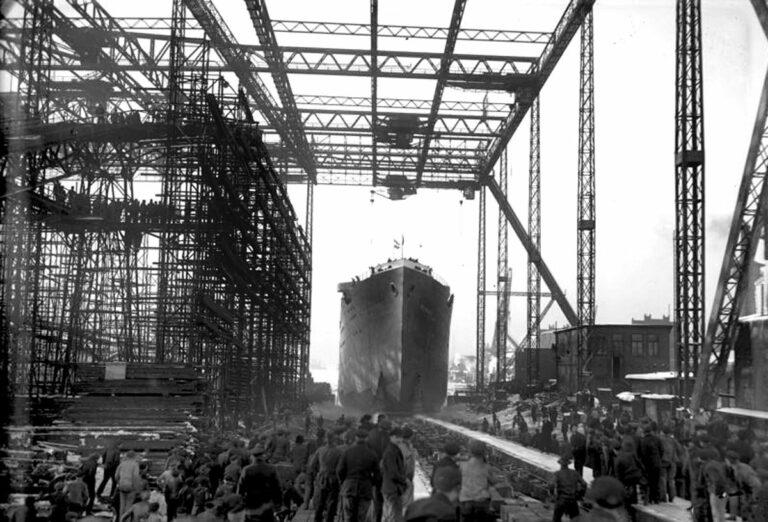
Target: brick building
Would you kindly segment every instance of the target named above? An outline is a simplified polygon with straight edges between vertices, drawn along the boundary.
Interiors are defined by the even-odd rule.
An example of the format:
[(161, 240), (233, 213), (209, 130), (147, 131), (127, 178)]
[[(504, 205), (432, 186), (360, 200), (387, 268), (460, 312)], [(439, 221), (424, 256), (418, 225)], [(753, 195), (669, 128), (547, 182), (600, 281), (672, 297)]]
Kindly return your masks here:
[(624, 375), (671, 370), (671, 346), (672, 322), (648, 321), (642, 320), (629, 325), (596, 325), (589, 327), (574, 327), (558, 330), (555, 334), (556, 340), (555, 344), (558, 387), (568, 393), (575, 393), (577, 389), (577, 356), (578, 338), (581, 328), (588, 328), (588, 348), (594, 355), (588, 367), (591, 377), (585, 379), (589, 384), (590, 389), (611, 388), (614, 393), (629, 389)]

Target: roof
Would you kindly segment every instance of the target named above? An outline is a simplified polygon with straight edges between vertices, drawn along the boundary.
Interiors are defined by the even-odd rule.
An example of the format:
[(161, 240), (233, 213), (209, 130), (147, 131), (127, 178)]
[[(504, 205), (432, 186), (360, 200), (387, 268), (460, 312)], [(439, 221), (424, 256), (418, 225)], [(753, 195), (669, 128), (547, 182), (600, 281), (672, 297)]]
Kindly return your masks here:
[(743, 408), (727, 407), (717, 409), (716, 412), (721, 413), (728, 415), (732, 415), (742, 417), (746, 417), (763, 420), (768, 420), (768, 411), (755, 410)]
[(671, 400), (676, 398), (676, 396), (675, 395), (667, 394), (661, 394), (649, 393), (647, 394), (643, 394), (642, 393), (641, 398), (645, 399), (654, 400)]
[(760, 314), (752, 314), (748, 315), (739, 317), (739, 321), (746, 323), (759, 322), (763, 322), (768, 321), (768, 315)]
[[(608, 328), (616, 328), (639, 329), (671, 329), (674, 324), (617, 324), (612, 323), (608, 324), (596, 324), (589, 327), (595, 329)], [(554, 330), (555, 334), (581, 328), (583, 326), (571, 326)]]
[(644, 373), (632, 374), (626, 374), (624, 379), (631, 380), (642, 380), (647, 381), (677, 379), (677, 371), (659, 371), (657, 372)]

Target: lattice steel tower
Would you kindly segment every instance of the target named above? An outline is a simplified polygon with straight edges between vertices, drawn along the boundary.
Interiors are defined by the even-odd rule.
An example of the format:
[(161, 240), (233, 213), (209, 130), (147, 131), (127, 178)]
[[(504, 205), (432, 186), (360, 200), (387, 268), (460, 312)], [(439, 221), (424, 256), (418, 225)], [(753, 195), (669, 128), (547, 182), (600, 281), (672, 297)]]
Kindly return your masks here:
[[(595, 176), (594, 101), (593, 16), (591, 11), (586, 17), (581, 27), (580, 53), (579, 132), (578, 176), (577, 255), (577, 302), (579, 323), (585, 326), (594, 324), (595, 314)], [(580, 366), (577, 370), (577, 381), (580, 387), (585, 384), (583, 378), (592, 359), (588, 349), (588, 330), (582, 327), (579, 331), (579, 362)]]
[(476, 326), (476, 388), (479, 390), (483, 389), (485, 384), (485, 331), (486, 309), (486, 296), (485, 292), (486, 278), (486, 192), (485, 187), (479, 187), (478, 247), (477, 258), (477, 303)]
[[(541, 250), (540, 230), (541, 212), (540, 203), (540, 102), (538, 96), (531, 106), (529, 161), (528, 234), (537, 250)], [(541, 283), (541, 277), (533, 261), (529, 256), (527, 268), (527, 334), (528, 344), (522, 348), (539, 349), (539, 343), (541, 307), (540, 297)], [(527, 383), (531, 384), (538, 379), (537, 367), (532, 353), (529, 354), (526, 360)]]
[(676, 324), (677, 368), (680, 373), (680, 396), (689, 396), (693, 380), (690, 375), (697, 372), (704, 333), (704, 260), (705, 235), (704, 222), (704, 134), (701, 34), (701, 0), (678, 0), (677, 5), (675, 170), (676, 247), (675, 256), (676, 267), (675, 306)]

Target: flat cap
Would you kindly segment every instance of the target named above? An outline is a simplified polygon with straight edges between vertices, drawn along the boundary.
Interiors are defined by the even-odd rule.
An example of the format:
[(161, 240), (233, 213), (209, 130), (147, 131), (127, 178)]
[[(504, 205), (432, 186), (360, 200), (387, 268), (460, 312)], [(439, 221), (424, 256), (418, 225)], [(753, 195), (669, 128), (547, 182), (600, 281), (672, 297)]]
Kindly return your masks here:
[(459, 469), (453, 466), (441, 466), (436, 470), (433, 482), (435, 489), (442, 492), (448, 492), (461, 485), (461, 475)]
[(616, 478), (608, 476), (599, 476), (593, 483), (588, 496), (597, 504), (605, 508), (612, 509), (620, 507), (624, 505), (624, 487)]
[(443, 448), (443, 452), (450, 456), (455, 456), (460, 452), (460, 448), (459, 444), (453, 441), (448, 441)]

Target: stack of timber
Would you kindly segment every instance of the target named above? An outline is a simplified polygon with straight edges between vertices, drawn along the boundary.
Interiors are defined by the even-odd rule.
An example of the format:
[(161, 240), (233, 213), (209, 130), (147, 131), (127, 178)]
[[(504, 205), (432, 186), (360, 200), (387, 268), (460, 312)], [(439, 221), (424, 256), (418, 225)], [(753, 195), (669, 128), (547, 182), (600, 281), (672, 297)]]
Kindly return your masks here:
[(203, 384), (194, 368), (167, 364), (94, 364), (79, 364), (74, 388), (75, 396), (62, 411), (61, 418), (49, 426), (34, 427), (34, 441), (78, 453), (83, 456), (102, 451), (111, 439), (124, 451), (135, 450), (150, 462), (150, 474), (159, 473), (171, 448), (188, 444), (196, 431), (195, 422), (201, 413), (203, 397)]

